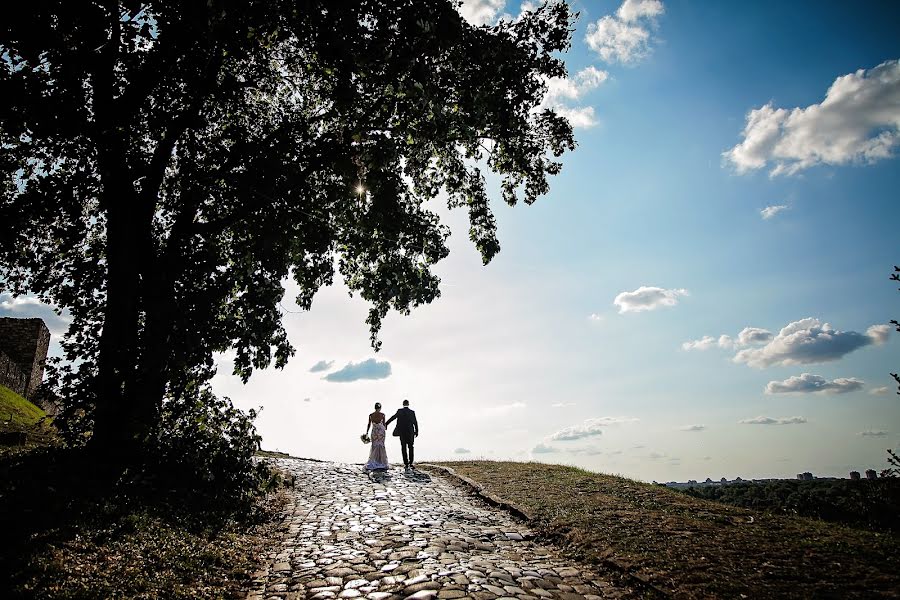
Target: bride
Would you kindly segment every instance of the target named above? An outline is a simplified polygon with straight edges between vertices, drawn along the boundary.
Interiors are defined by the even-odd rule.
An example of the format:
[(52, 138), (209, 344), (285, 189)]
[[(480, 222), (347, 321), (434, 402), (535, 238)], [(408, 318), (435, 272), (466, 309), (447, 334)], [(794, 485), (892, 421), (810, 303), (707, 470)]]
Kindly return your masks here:
[(368, 462), (365, 467), (367, 471), (387, 470), (389, 467), (385, 444), (386, 431), (385, 422), (385, 415), (381, 411), (381, 403), (375, 403), (375, 411), (369, 415), (366, 431), (367, 435), (371, 426), (372, 431), (371, 440), (371, 448)]

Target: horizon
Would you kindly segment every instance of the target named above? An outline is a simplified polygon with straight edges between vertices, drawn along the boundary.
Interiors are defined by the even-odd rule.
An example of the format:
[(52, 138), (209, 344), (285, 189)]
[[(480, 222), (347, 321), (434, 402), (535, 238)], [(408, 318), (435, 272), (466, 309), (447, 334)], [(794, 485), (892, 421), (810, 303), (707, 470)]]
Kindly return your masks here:
[[(886, 468), (886, 449), (900, 446), (900, 403), (891, 373), (900, 370), (899, 335), (888, 321), (900, 318), (897, 284), (889, 279), (898, 255), (896, 190), (900, 188), (900, 40), (895, 32), (900, 4), (872, 3), (865, 7), (832, 2), (721, 4), (650, 0), (569, 2), (581, 14), (567, 55), (568, 79), (550, 82), (545, 104), (570, 117), (580, 147), (563, 156), (563, 170), (535, 205), (510, 208), (500, 201), (497, 179), (486, 173), (503, 249), (487, 267), (468, 238), (466, 215), (447, 209), (441, 195), (429, 204), (451, 228), (450, 256), (436, 266), (443, 297), (407, 316), (391, 314), (384, 320), (377, 354), (370, 346), (366, 303), (339, 282), (318, 292), (308, 313), (295, 306), (295, 284), (286, 281), (282, 320), (297, 353), (283, 370), (256, 371), (245, 386), (233, 374), (230, 354), (218, 355), (213, 388), (244, 410), (263, 408), (256, 422), (265, 449), (324, 460), (363, 463), (369, 449), (358, 441), (375, 401), (389, 417), (407, 397), (422, 426), (415, 453), (423, 461), (447, 459), (520, 460), (562, 464), (648, 481), (792, 478), (801, 472), (848, 479), (850, 471)], [(0, 316), (44, 318), (52, 332), (51, 355), (60, 356), (59, 337), (68, 322), (34, 299), (0, 294)], [(463, 1), (462, 15), (479, 26), (513, 18), (531, 2)], [(388, 436), (388, 457), (396, 465), (400, 447)]]

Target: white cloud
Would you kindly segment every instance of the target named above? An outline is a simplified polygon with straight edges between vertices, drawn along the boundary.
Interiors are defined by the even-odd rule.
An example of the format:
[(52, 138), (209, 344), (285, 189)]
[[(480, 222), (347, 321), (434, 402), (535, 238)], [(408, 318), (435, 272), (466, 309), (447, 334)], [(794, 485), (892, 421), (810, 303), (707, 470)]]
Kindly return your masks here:
[(779, 418), (775, 418), (761, 416), (754, 418), (746, 419), (739, 421), (740, 424), (761, 425), (776, 425), (799, 424), (807, 423), (806, 418), (799, 416)]
[(604, 320), (604, 318), (602, 315), (595, 313), (591, 313), (593, 314), (589, 315), (588, 319), (593, 322), (600, 322)]
[(887, 335), (886, 326), (871, 326), (866, 334), (851, 331), (847, 332), (835, 330), (829, 324), (810, 317), (789, 324), (765, 345), (760, 348), (748, 348), (737, 353), (732, 360), (737, 363), (744, 363), (752, 367), (760, 368), (776, 365), (814, 364), (837, 360), (857, 349), (871, 344), (882, 343)]
[(651, 37), (650, 29), (656, 26), (656, 18), (664, 12), (664, 5), (658, 0), (625, 0), (614, 15), (607, 15), (588, 25), (585, 40), (589, 47), (593, 50), (606, 62), (636, 63), (649, 54)]
[(539, 443), (531, 450), (532, 454), (543, 454), (556, 453), (560, 451), (552, 446), (541, 443)]
[(572, 127), (576, 129), (580, 129), (589, 128), (595, 126), (598, 122), (596, 118), (594, 108), (590, 106), (574, 108), (570, 108), (565, 106), (557, 106), (553, 108), (557, 114), (567, 119)]
[(685, 342), (681, 346), (685, 350), (707, 350), (716, 347), (725, 349), (734, 347), (735, 341), (729, 336), (724, 334), (716, 338), (707, 335), (697, 340)]
[(767, 343), (773, 338), (773, 334), (769, 331), (765, 329), (752, 327), (745, 327), (738, 335), (738, 345), (743, 346), (747, 346), (753, 344)]
[(890, 393), (890, 388), (886, 386), (882, 386), (880, 387), (872, 388), (869, 392), (869, 394), (874, 395), (886, 395)]
[(505, 6), (507, 0), (463, 0), (458, 12), (472, 25), (480, 26), (494, 23), (498, 16)]
[(59, 336), (65, 334), (71, 322), (71, 318), (66, 311), (61, 315), (57, 314), (53, 307), (32, 296), (13, 296), (8, 293), (0, 293), (0, 317), (25, 318), (41, 318), (52, 335)]
[(700, 424), (696, 424), (694, 425), (690, 425), (684, 426), (680, 428), (681, 431), (694, 432), (704, 431), (707, 428), (706, 425)]
[(596, 436), (602, 435), (604, 427), (625, 423), (637, 421), (639, 419), (628, 417), (600, 417), (585, 420), (582, 424), (564, 428), (552, 434), (549, 439), (555, 441), (571, 441)]
[(608, 77), (608, 73), (593, 66), (589, 66), (580, 71), (572, 78), (552, 78), (547, 80), (547, 91), (544, 98), (544, 104), (554, 106), (563, 100), (579, 100), (588, 92), (600, 86)]
[(857, 391), (863, 388), (865, 382), (856, 378), (837, 378), (831, 381), (820, 376), (807, 373), (803, 373), (799, 376), (792, 376), (783, 381), (771, 381), (766, 385), (765, 394), (798, 393), (808, 393), (839, 394)]
[(642, 286), (632, 292), (622, 292), (615, 297), (613, 304), (618, 307), (620, 313), (649, 311), (666, 306), (675, 306), (678, 302), (678, 297), (689, 295), (686, 289), (665, 289), (657, 287)]
[(514, 411), (526, 408), (527, 404), (520, 402), (514, 402), (509, 404), (489, 406), (482, 408), (481, 413), (485, 416), (500, 416), (508, 414)]
[(779, 213), (787, 209), (789, 207), (786, 205), (770, 205), (759, 211), (763, 219), (766, 220), (770, 219)]
[(468, 449), (460, 447), (459, 447), (454, 450), (455, 455), (456, 454), (469, 454), (471, 451)]
[(859, 433), (860, 436), (865, 437), (875, 437), (880, 438), (888, 436), (888, 432), (883, 430), (867, 430)]
[(652, 18), (659, 16), (665, 11), (664, 6), (660, 0), (625, 0), (617, 11), (617, 16), (623, 21), (628, 22), (632, 22), (645, 17)]
[(873, 344), (880, 345), (886, 343), (891, 330), (891, 326), (884, 324), (877, 324), (869, 327), (866, 331), (866, 335), (871, 339)]
[(541, 104), (537, 109), (551, 108), (567, 119), (574, 128), (588, 128), (597, 124), (594, 108), (590, 106), (571, 107), (564, 103), (580, 101), (586, 94), (600, 86), (608, 77), (608, 73), (593, 66), (589, 66), (580, 71), (573, 77), (550, 78), (546, 80), (547, 91)]
[(576, 404), (571, 402), (558, 402), (560, 403), (555, 403), (551, 405), (551, 407), (556, 408), (563, 408), (576, 406)]
[(791, 109), (775, 108), (771, 102), (748, 113), (742, 142), (722, 154), (724, 159), (732, 164), (739, 174), (773, 165), (770, 175), (793, 174), (818, 164), (839, 165), (851, 163), (871, 163), (890, 157), (900, 138), (900, 60), (889, 60), (870, 70), (861, 69), (837, 78), (830, 87), (821, 103)]

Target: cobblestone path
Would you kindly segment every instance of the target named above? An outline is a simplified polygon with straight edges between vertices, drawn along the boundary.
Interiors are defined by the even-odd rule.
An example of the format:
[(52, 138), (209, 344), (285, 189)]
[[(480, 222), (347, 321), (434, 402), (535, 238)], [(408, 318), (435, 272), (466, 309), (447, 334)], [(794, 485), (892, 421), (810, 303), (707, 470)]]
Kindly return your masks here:
[(529, 529), (506, 513), (492, 507), (440, 477), (395, 468), (378, 480), (369, 479), (360, 466), (279, 458), (278, 465), (297, 477), (286, 508), (281, 542), (262, 558), (263, 567), (254, 575), (248, 598), (447, 598), (590, 599), (632, 596), (631, 591), (616, 587), (582, 565), (574, 565), (553, 548), (532, 541)]

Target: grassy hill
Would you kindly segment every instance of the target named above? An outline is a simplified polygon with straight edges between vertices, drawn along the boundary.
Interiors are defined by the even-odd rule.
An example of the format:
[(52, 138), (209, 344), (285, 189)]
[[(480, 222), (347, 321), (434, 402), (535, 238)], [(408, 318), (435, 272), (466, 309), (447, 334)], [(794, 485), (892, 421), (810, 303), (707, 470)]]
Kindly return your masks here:
[(466, 461), (441, 463), (480, 485), (484, 491), (521, 510), (539, 536), (562, 546), (575, 558), (606, 567), (610, 575), (641, 583), (647, 595), (673, 595), (680, 598), (781, 598), (789, 597), (900, 598), (900, 536), (896, 532), (863, 530), (813, 519), (767, 513), (696, 498), (666, 488), (564, 466), (530, 463)]
[(7, 387), (0, 385), (0, 431), (22, 431), (32, 428), (47, 415), (44, 411)]

